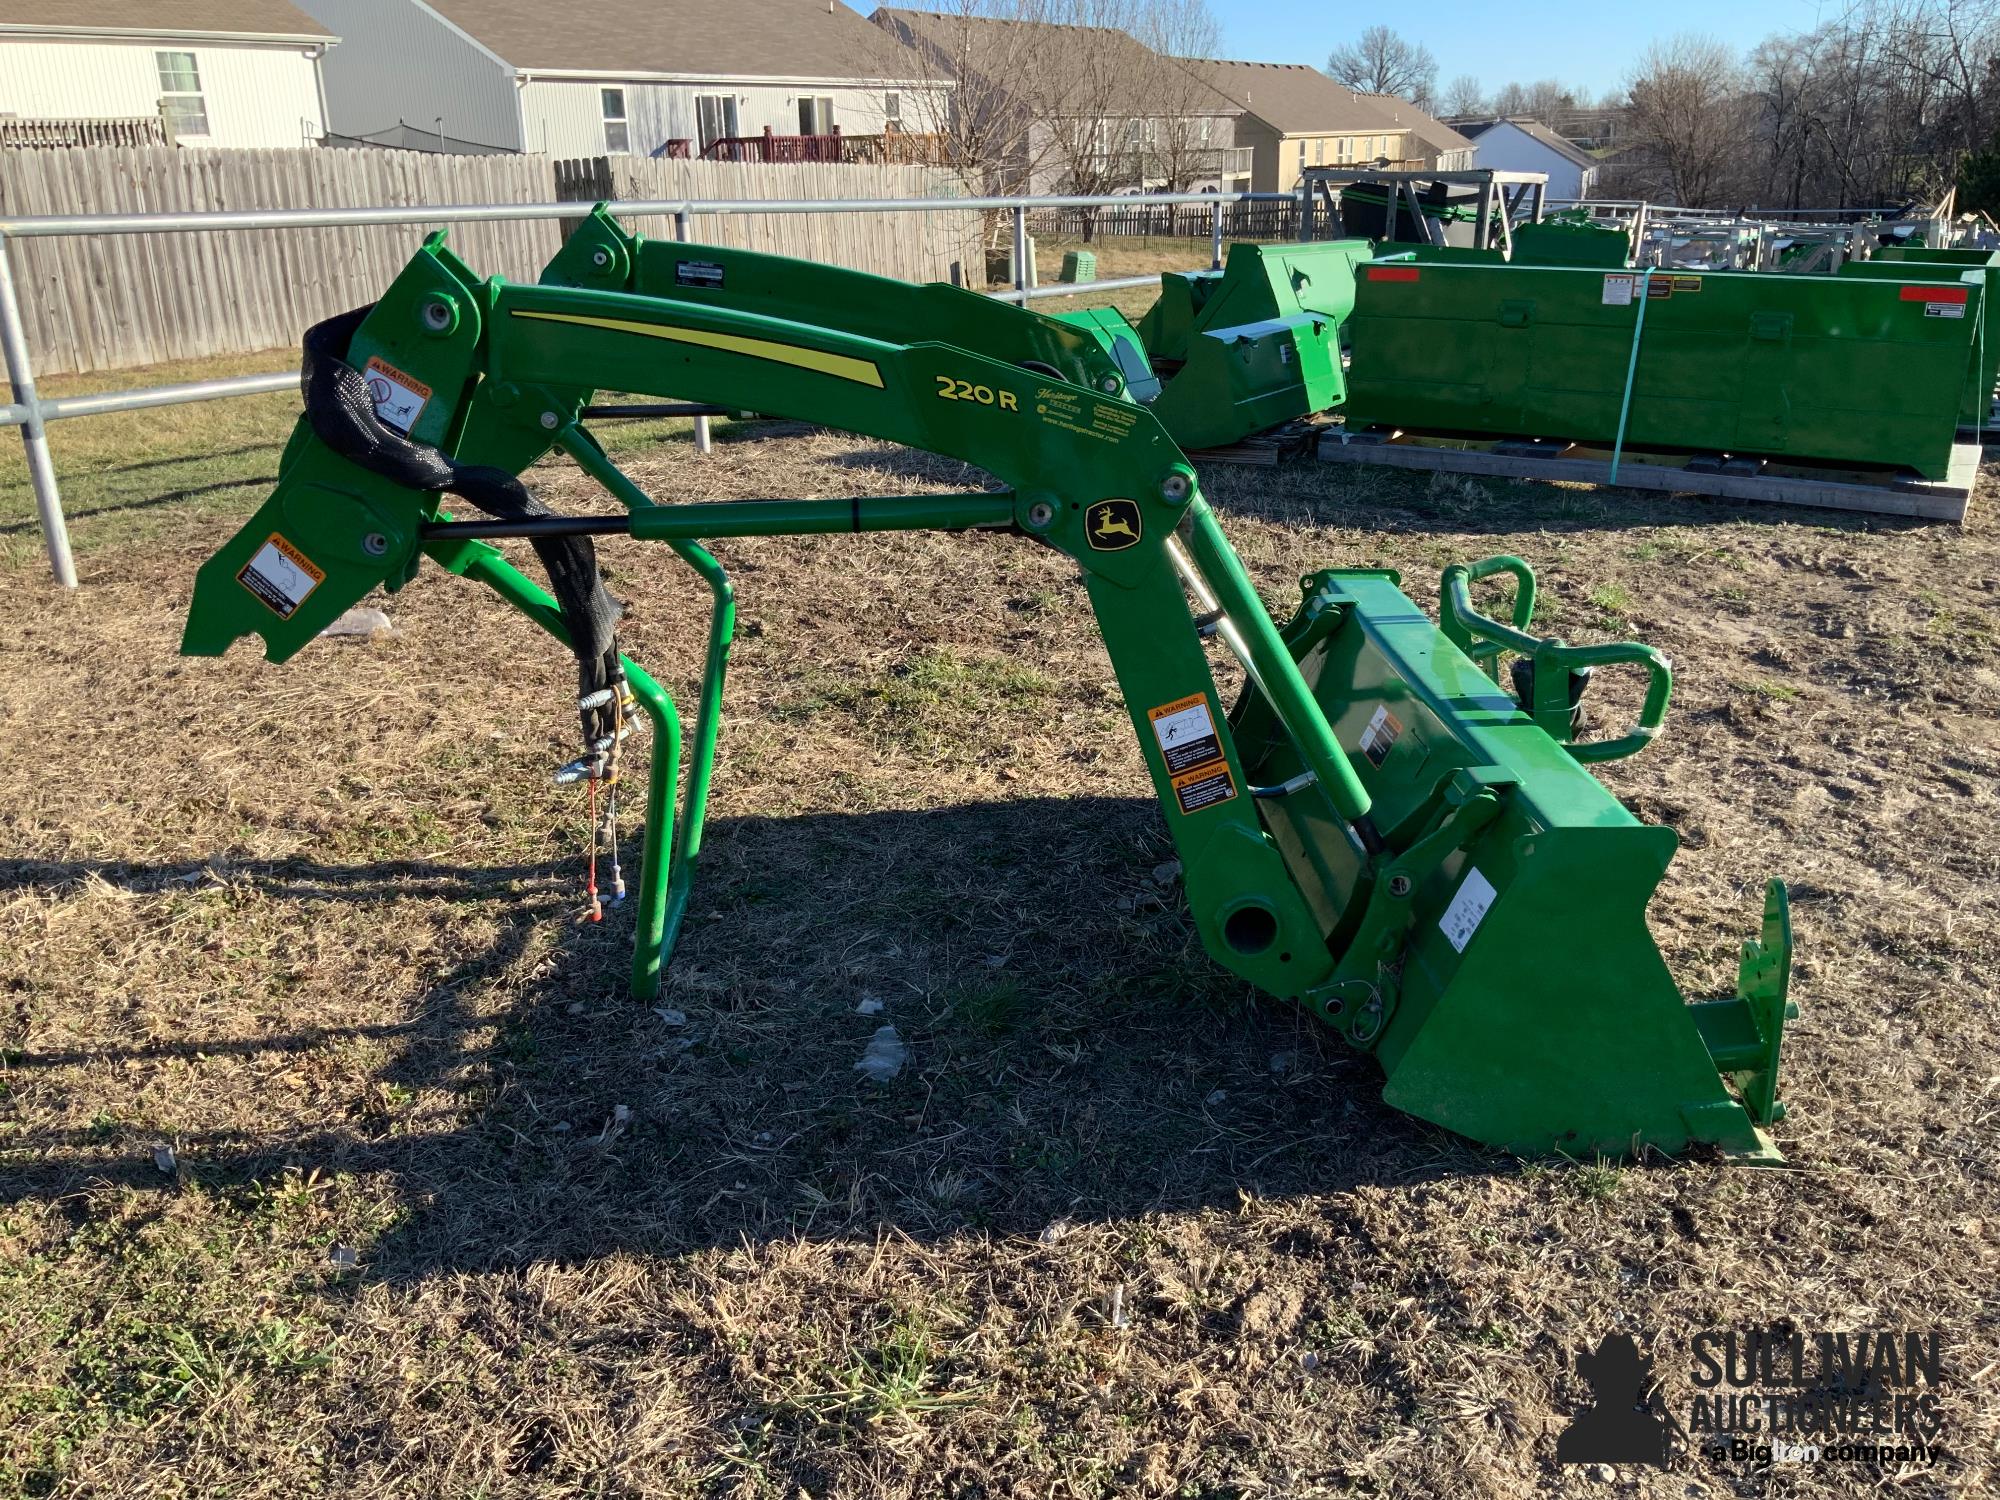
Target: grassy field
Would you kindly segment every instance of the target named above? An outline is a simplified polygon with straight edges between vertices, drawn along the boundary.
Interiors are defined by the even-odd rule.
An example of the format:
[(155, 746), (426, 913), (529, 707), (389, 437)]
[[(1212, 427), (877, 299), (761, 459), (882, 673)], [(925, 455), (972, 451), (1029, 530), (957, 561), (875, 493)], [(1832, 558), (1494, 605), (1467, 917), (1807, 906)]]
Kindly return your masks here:
[[(1576, 641), (1637, 634), (1673, 655), (1679, 685), (1668, 736), (1603, 779), (1684, 843), (1651, 912), (1665, 958), (1690, 994), (1725, 992), (1767, 874), (1794, 882), (1800, 952), (1780, 1140), (1792, 1169), (1518, 1160), (1478, 1149), (1383, 1107), (1372, 1065), (1211, 966), (1185, 917), (1166, 836), (1072, 566), (998, 537), (845, 537), (718, 544), (743, 601), (710, 841), (683, 945), (657, 1009), (621, 997), (630, 917), (580, 925), (582, 809), (547, 773), (571, 753), (565, 659), (491, 597), (433, 569), (389, 602), (393, 635), (318, 644), (287, 667), (174, 654), (195, 570), (267, 489), (295, 402), (274, 398), (66, 424), (56, 429), (84, 588), (49, 587), (16, 453), (0, 454), (0, 1441), (0, 1494), (81, 1496), (1082, 1496), (1987, 1494), (1996, 1482), (1996, 1234), (2000, 546), (1986, 494), (1966, 528), (1309, 464), (1207, 471), (1203, 481), (1269, 599), (1312, 565), (1394, 565), (1427, 608), (1445, 562), (1515, 551), (1542, 571), (1549, 627)], [(1617, 1328), (1664, 1347), (1700, 1328), (1939, 1329), (1945, 1353), (1940, 1466), (1558, 1468), (1554, 1437), (1586, 1398), (1571, 1351)], [(621, 461), (658, 496), (842, 495), (961, 487), (979, 476), (884, 445), (783, 424), (730, 426), (709, 459), (666, 423), (616, 433)], [(689, 701), (706, 599), (658, 548), (604, 547), (630, 650)], [(853, 1064), (884, 1022), (911, 1052), (892, 1083), (865, 1082)], [(575, 474), (549, 466), (531, 477), (562, 508), (591, 504)], [(1661, 1358), (1671, 1402), (1689, 1396), (1685, 1362)]]

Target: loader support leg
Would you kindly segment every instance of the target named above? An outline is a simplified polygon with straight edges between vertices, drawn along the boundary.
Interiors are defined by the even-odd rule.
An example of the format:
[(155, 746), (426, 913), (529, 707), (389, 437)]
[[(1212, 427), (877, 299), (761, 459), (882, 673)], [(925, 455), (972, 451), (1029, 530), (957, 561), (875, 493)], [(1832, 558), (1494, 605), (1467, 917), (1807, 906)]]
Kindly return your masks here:
[[(667, 690), (628, 657), (620, 657), (627, 679), (653, 730), (643, 855), (639, 874), (631, 994), (642, 1002), (657, 997), (661, 972), (677, 939), (686, 909), (704, 827), (719, 724), (722, 690), (734, 625), (733, 589), (717, 560), (694, 543), (675, 543), (675, 550), (709, 582), (714, 602), (686, 799), (677, 823), (675, 797), (681, 767), (683, 736), (678, 710)], [(439, 561), (453, 571), (477, 579), (558, 639), (567, 639), (555, 600), (491, 548), (476, 544), (446, 544), (432, 550)]]

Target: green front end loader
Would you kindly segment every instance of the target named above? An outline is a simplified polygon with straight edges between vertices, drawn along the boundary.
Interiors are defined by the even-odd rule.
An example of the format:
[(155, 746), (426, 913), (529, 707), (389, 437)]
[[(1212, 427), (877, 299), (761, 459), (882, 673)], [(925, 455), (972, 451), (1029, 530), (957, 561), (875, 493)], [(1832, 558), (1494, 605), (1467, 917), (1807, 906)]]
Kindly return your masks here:
[[(1784, 887), (1771, 882), (1732, 997), (1686, 1003), (1649, 935), (1644, 911), (1676, 848), (1673, 831), (1641, 824), (1591, 776), (1591, 765), (1640, 750), (1663, 728), (1672, 682), (1667, 660), (1637, 642), (1572, 645), (1534, 633), (1534, 575), (1518, 558), (1495, 558), (1446, 571), (1442, 622), (1427, 619), (1384, 570), (1327, 570), (1302, 577), (1285, 624), (1269, 615), (1180, 448), (1088, 333), (946, 287), (917, 288), (746, 252), (638, 240), (600, 211), (572, 238), (536, 287), (482, 279), (433, 237), (374, 306), (308, 333), (304, 412), (261, 511), (200, 570), (182, 649), (211, 656), (252, 635), (281, 663), (373, 588), (399, 588), (428, 562), (486, 585), (570, 647), (578, 661), (582, 753), (559, 774), (615, 799), (621, 740), (650, 726), (643, 866), (635, 883), (632, 993), (652, 997), (693, 896), (734, 622), (734, 589), (710, 545), (716, 538), (925, 529), (1006, 533), (1062, 553), (1078, 568), (1184, 875), (1189, 917), (1219, 970), (1311, 1012), (1381, 1064), (1390, 1104), (1489, 1146), (1527, 1155), (1707, 1151), (1769, 1163), (1792, 946)], [(600, 387), (807, 420), (962, 460), (991, 474), (1000, 487), (958, 494), (658, 504), (615, 466), (588, 432), (586, 412)], [(692, 720), (618, 644), (590, 547), (605, 537), (655, 543), (711, 597), (706, 666)], [(564, 454), (623, 505), (618, 515), (550, 515), (517, 477), (550, 452)], [(1636, 723), (1613, 736), (1582, 737), (1584, 687), (1606, 672), (1641, 673), (1647, 686)], [(493, 543), (526, 538), (547, 566), (554, 593), (533, 584)], [(1247, 684), (1225, 711), (1214, 672), (1225, 655)], [(1504, 619), (1481, 608), (1495, 585), (1512, 582)], [(485, 515), (447, 512), (446, 494), (466, 498)]]

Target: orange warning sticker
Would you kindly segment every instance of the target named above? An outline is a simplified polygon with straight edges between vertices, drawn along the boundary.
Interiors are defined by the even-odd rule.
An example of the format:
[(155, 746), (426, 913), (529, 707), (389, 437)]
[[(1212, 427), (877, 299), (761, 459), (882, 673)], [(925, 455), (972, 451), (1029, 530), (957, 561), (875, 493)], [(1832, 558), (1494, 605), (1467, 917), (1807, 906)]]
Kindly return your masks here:
[(385, 424), (406, 435), (410, 433), (433, 394), (432, 388), (377, 357), (370, 357), (365, 368), (365, 378), (378, 418)]
[(1181, 811), (1186, 815), (1232, 799), (1237, 795), (1231, 773), (1226, 763), (1218, 761), (1174, 777), (1172, 782)]
[(238, 581), (282, 618), (289, 618), (326, 576), (325, 571), (313, 563), (296, 547), (277, 533), (273, 533), (237, 574)]

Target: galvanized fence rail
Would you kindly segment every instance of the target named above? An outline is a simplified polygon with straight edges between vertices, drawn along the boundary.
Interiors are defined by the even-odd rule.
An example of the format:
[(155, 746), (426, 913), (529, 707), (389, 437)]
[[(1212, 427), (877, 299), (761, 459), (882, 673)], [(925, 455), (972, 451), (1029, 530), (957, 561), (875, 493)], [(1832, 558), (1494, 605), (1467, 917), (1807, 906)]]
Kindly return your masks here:
[[(405, 225), (429, 229), (451, 224), (526, 223), (577, 217), (576, 201), (544, 203), (223, 211), (174, 213), (49, 215), (0, 218), (0, 353), (15, 399), (0, 408), (0, 426), (20, 427), (32, 489), (53, 575), (61, 587), (76, 588), (77, 577), (48, 436), (50, 421), (294, 389), (297, 372), (281, 372), (44, 400), (39, 396), (17, 288), (13, 241), (56, 237), (301, 230), (356, 226)], [(995, 295), (1009, 301), (1097, 292), (1150, 283), (1153, 276), (1039, 287), (1031, 286), (1026, 252), (1031, 214), (1083, 210), (1124, 214), (1157, 208), (1196, 210), (1211, 236), (1211, 264), (1219, 265), (1233, 205), (1289, 205), (1292, 226), (1309, 226), (1302, 195), (1269, 193), (1189, 194), (1094, 197), (1064, 195), (986, 198), (618, 201), (620, 215), (671, 218), (682, 240), (695, 216), (797, 214), (995, 212), (1011, 218), (1015, 288)], [(706, 448), (706, 418), (697, 418), (698, 440)]]

